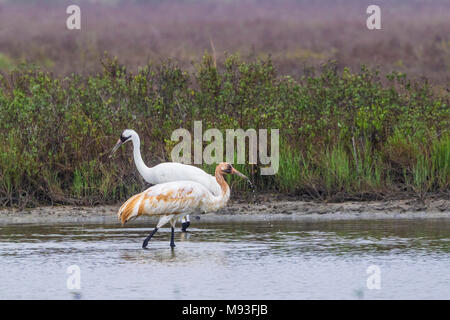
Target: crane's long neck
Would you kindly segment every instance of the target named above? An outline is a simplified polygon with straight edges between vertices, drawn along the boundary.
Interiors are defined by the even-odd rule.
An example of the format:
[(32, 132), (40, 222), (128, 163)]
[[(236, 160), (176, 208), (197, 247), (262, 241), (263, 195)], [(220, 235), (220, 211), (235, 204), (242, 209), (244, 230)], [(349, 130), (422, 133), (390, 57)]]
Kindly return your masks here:
[(132, 137), (133, 149), (133, 153), (135, 164), (141, 176), (145, 177), (148, 172), (150, 169), (145, 164), (142, 158), (140, 148), (140, 140), (139, 136), (135, 135)]
[(215, 176), (216, 180), (219, 185), (221, 189), (221, 194), (217, 195), (210, 194), (208, 203), (210, 211), (214, 211), (219, 209), (225, 206), (228, 201), (230, 197), (230, 188), (224, 178), (223, 174), (217, 169), (216, 168)]
[(230, 192), (230, 189), (222, 173), (218, 170), (216, 170), (215, 175), (216, 180), (220, 187), (222, 191), (222, 196), (223, 196)]

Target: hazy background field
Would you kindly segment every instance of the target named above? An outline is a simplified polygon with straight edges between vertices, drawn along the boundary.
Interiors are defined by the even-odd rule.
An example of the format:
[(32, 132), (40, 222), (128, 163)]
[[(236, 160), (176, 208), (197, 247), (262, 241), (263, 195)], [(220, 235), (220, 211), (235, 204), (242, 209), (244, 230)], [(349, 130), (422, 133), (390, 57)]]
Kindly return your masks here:
[[(205, 51), (215, 52), (218, 63), (223, 62), (226, 53), (239, 53), (243, 60), (265, 57), (270, 54), (279, 73), (295, 75), (303, 74), (305, 68), (319, 65), (333, 58), (340, 67), (348, 66), (358, 70), (361, 63), (389, 72), (397, 70), (414, 77), (424, 76), (447, 88), (450, 78), (450, 0), (399, 0), (393, 1), (331, 0), (299, 1), (289, 0), (257, 1), (242, 0), (106, 0), (100, 1), (2, 0), (0, 4), (0, 70), (7, 70), (24, 62), (32, 62), (59, 75), (96, 72), (102, 69), (99, 59), (106, 50), (130, 68), (136, 68), (150, 61), (158, 62), (162, 59), (173, 58), (182, 68), (193, 70), (192, 63), (199, 62)], [(65, 23), (67, 16), (65, 9), (70, 4), (80, 4), (82, 17), (81, 31), (66, 30)], [(380, 4), (382, 15), (382, 30), (376, 31), (366, 29), (366, 7), (371, 4)]]

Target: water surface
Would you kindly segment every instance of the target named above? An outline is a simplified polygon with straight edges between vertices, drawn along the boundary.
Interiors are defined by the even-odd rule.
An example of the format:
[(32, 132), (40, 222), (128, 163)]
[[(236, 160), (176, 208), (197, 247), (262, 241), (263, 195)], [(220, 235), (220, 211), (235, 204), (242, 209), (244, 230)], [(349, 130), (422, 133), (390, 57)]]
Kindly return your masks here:
[[(0, 299), (420, 299), (450, 299), (450, 219), (428, 220), (367, 220), (310, 222), (292, 221), (241, 223), (201, 224), (194, 221), (187, 235), (177, 230), (175, 237), (176, 249), (169, 248), (170, 232), (168, 228), (160, 229), (149, 244), (149, 250), (142, 250), (141, 243), (153, 226), (131, 224), (125, 227), (118, 225), (20, 225), (0, 227)], [(73, 264), (80, 267), (81, 290), (67, 289), (67, 279), (71, 276), (66, 269)], [(375, 264), (380, 270), (380, 289), (367, 288), (368, 268)]]

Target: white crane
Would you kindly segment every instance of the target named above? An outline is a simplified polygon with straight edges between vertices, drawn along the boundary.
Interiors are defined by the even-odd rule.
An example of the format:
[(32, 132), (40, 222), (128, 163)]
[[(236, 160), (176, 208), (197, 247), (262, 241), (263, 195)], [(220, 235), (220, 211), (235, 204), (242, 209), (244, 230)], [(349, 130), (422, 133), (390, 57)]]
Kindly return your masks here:
[(216, 181), (220, 187), (221, 191), (219, 195), (214, 195), (203, 185), (197, 182), (191, 181), (180, 181), (164, 183), (155, 185), (127, 200), (120, 208), (118, 212), (118, 219), (124, 224), (128, 221), (142, 215), (155, 216), (160, 216), (159, 222), (155, 228), (143, 242), (142, 248), (146, 248), (149, 241), (158, 230), (168, 222), (171, 222), (171, 235), (170, 246), (175, 248), (174, 239), (174, 231), (176, 220), (183, 217), (192, 212), (200, 210), (207, 212), (215, 211), (225, 206), (230, 197), (230, 189), (223, 176), (226, 174), (235, 174), (249, 181), (247, 177), (235, 169), (228, 163), (221, 163), (216, 167), (215, 174)]
[[(153, 167), (147, 167), (142, 158), (140, 148), (140, 139), (138, 134), (133, 130), (128, 129), (124, 130), (116, 144), (112, 150), (110, 157), (121, 145), (131, 140), (133, 144), (133, 154), (135, 164), (139, 172), (146, 182), (155, 185), (163, 183), (185, 180), (198, 182), (209, 190), (214, 195), (218, 196), (221, 192), (221, 188), (214, 177), (201, 169), (194, 166), (173, 162), (167, 162), (159, 164)], [(189, 215), (183, 216), (182, 225), (182, 231), (186, 231), (190, 224)]]

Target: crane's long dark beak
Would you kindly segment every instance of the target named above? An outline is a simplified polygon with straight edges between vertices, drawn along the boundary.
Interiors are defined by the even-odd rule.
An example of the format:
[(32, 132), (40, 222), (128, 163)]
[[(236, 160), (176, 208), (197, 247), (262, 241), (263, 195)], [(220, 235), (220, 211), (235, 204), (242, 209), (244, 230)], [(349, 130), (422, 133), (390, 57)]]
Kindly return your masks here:
[(244, 179), (248, 182), (252, 189), (254, 189), (254, 187), (252, 183), (249, 178), (237, 170), (233, 167), (231, 171), (231, 174), (234, 174)]
[(116, 144), (112, 150), (110, 155), (109, 156), (110, 159), (116, 151), (123, 143), (121, 139), (118, 139), (117, 143)]

